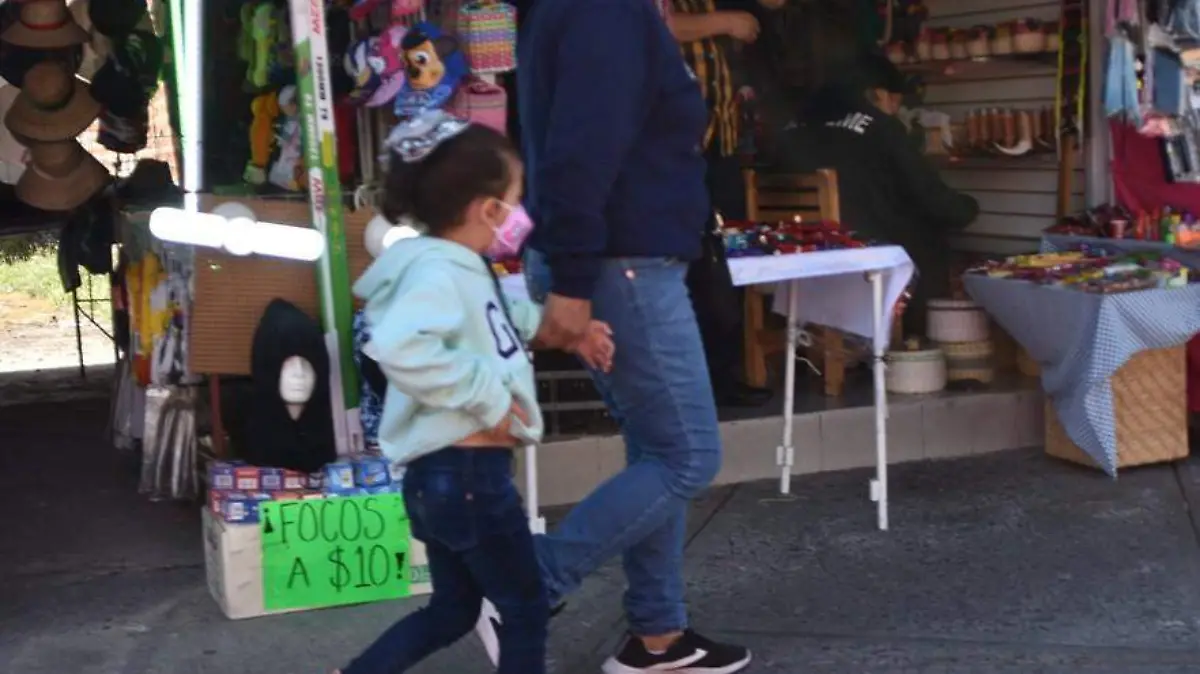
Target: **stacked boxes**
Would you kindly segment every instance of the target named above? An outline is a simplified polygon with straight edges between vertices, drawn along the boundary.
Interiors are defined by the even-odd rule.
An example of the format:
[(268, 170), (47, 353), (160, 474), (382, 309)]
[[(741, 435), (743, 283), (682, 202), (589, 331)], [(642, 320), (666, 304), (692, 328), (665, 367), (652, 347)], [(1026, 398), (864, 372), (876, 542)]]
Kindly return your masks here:
[(321, 472), (309, 474), (278, 468), (263, 468), (235, 461), (219, 461), (211, 464), (209, 470), (209, 508), (214, 515), (230, 524), (254, 524), (258, 522), (258, 505), (265, 501), (301, 499), (319, 499), (335, 497), (400, 492), (401, 469), (395, 469), (384, 459), (376, 457), (365, 457), (351, 461), (341, 461), (329, 464)]

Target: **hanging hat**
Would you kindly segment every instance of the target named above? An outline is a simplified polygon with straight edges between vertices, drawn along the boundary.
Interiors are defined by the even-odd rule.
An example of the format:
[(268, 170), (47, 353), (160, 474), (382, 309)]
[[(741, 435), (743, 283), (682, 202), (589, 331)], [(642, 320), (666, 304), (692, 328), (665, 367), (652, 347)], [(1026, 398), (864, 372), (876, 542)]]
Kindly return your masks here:
[(87, 10), (93, 27), (96, 31), (109, 38), (122, 38), (138, 27), (147, 16), (147, 9), (145, 0), (89, 0)]
[(62, 48), (85, 44), (90, 41), (90, 36), (74, 19), (67, 7), (65, 0), (25, 0), (21, 4), (18, 21), (0, 35), (0, 40), (16, 46), (40, 49), (51, 49)]
[(39, 141), (57, 141), (75, 138), (91, 124), (99, 115), (102, 106), (91, 96), (87, 84), (75, 76), (63, 62), (44, 61), (32, 67), (25, 77), (23, 88), (5, 117), (5, 123), (11, 132), (23, 138)]
[(111, 177), (101, 164), (74, 140), (57, 142), (37, 143), (29, 147), (30, 161), (16, 188), (16, 195), (23, 202), (33, 207), (48, 211), (70, 211), (87, 201), (107, 185)]
[(155, 34), (135, 29), (124, 39), (114, 41), (110, 55), (92, 79), (91, 92), (104, 108), (124, 117), (137, 117), (144, 113), (158, 86), (158, 80), (164, 57), (162, 44)]

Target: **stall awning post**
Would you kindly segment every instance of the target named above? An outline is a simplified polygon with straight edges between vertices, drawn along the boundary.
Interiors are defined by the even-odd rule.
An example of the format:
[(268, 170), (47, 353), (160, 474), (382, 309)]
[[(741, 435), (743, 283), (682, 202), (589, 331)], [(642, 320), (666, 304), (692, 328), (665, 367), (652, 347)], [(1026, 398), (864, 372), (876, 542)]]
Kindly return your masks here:
[(331, 362), (340, 375), (340, 390), (334, 394), (334, 420), (339, 455), (361, 451), (363, 445), (361, 425), (358, 415), (358, 376), (352, 355), (352, 304), (343, 213), (344, 209), (338, 162), (333, 95), (323, 0), (290, 0), (289, 4), (305, 150), (305, 161), (313, 226), (326, 237), (326, 254), (317, 262), (321, 316), (330, 350)]
[(199, 211), (199, 194), (203, 185), (203, 101), (200, 92), (204, 91), (203, 84), (204, 20), (206, 13), (206, 0), (188, 0), (187, 3), (173, 1), (171, 5), (175, 19), (182, 22), (182, 39), (175, 38), (175, 58), (182, 62), (176, 66), (179, 77), (178, 93), (182, 142), (182, 184), (185, 196), (185, 210)]

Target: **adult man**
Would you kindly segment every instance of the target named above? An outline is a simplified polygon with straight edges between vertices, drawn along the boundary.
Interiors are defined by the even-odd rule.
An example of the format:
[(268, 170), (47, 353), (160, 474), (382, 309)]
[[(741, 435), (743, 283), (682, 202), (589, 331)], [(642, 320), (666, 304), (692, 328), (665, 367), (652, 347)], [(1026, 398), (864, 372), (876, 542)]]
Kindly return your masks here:
[(925, 301), (949, 293), (949, 233), (965, 228), (979, 214), (976, 200), (947, 186), (934, 166), (912, 140), (903, 124), (895, 117), (909, 88), (904, 75), (882, 55), (874, 53), (860, 58), (857, 67), (813, 97), (799, 115), (800, 125), (785, 138), (779, 159), (783, 170), (791, 172), (828, 168), (837, 170), (843, 225), (865, 237), (885, 240), (904, 247), (917, 266), (918, 274), (913, 296), (904, 315), (904, 327), (908, 335), (925, 336)]
[[(727, 218), (740, 219), (745, 217), (745, 191), (737, 149), (740, 131), (738, 97), (740, 88), (732, 61), (737, 58), (736, 47), (756, 41), (760, 31), (760, 23), (754, 12), (761, 8), (772, 10), (782, 7), (786, 0), (671, 0), (670, 28), (677, 41), (681, 43), (684, 58), (696, 76), (709, 113), (704, 139), (706, 166), (706, 182), (714, 208)], [(770, 391), (747, 386), (741, 380), (738, 346), (741, 342), (741, 294), (733, 287), (728, 271), (703, 259), (693, 264), (688, 277), (692, 300), (703, 335), (714, 392), (719, 404), (733, 406), (762, 404), (770, 398)]]
[[(627, 468), (581, 501), (552, 534), (538, 538), (538, 554), (549, 596), (556, 601), (578, 587), (583, 578), (613, 556), (622, 553), (628, 585), (624, 600), (631, 635), (604, 667), (608, 674), (652, 672), (733, 673), (751, 661), (747, 649), (714, 643), (689, 629), (683, 595), (682, 564), (686, 514), (692, 497), (711, 482), (720, 467), (719, 429), (701, 339), (684, 280), (688, 261), (696, 258), (709, 209), (701, 144), (709, 118), (698, 88), (657, 8), (647, 0), (538, 0), (527, 13), (519, 43), (518, 99), (528, 186), (526, 204), (538, 225), (530, 241), (525, 270), (533, 296), (546, 296), (540, 343), (563, 348), (579, 342), (592, 315), (613, 327), (616, 354), (611, 375), (595, 374), (596, 383), (621, 428), (627, 447)], [(487, 621), (481, 621), (481, 636), (489, 642)]]

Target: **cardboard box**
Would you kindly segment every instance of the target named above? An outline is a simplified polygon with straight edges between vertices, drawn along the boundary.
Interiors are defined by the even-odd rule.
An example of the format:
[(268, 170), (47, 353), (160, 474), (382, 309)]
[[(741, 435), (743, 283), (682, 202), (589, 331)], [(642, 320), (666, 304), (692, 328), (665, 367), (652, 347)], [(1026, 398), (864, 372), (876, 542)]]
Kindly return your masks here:
[[(237, 620), (293, 611), (267, 611), (264, 606), (262, 560), (262, 544), (259, 526), (254, 524), (231, 524), (214, 515), (208, 507), (202, 511), (207, 584), (211, 595), (228, 618)], [(412, 572), (411, 596), (427, 594), (432, 590), (429, 582), (428, 563), (423, 544), (415, 540), (411, 543), (409, 554)]]

